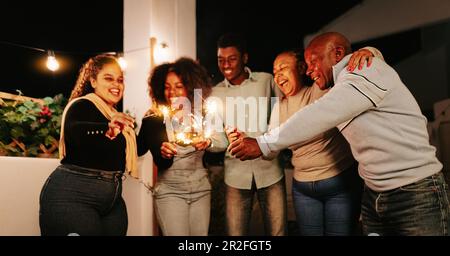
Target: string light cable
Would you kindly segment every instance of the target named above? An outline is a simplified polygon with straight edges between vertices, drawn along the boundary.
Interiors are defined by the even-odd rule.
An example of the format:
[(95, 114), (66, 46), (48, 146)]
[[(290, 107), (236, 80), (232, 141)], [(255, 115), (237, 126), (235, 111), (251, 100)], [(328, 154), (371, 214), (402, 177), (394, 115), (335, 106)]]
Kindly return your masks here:
[[(46, 64), (47, 68), (53, 72), (59, 69), (59, 63), (56, 54), (82, 55), (91, 55), (106, 54), (110, 54), (114, 55), (118, 57), (119, 65), (124, 69), (126, 68), (127, 64), (124, 58), (124, 52), (116, 51), (92, 52), (81, 52), (71, 51), (53, 50), (40, 48), (22, 44), (6, 41), (0, 41), (0, 44), (17, 47), (36, 51), (48, 54), (47, 55), (47, 60)], [(147, 48), (141, 48), (137, 49), (134, 49), (126, 52), (131, 52), (145, 49)]]

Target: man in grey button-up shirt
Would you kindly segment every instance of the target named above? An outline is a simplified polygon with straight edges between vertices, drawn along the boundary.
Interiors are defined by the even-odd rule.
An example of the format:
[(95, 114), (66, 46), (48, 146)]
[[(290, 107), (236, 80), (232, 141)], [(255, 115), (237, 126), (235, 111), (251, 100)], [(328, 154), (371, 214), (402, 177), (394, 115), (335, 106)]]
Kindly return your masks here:
[[(249, 68), (245, 67), (248, 59), (245, 42), (243, 38), (235, 34), (225, 34), (218, 40), (218, 66), (225, 79), (214, 87), (211, 97), (215, 97), (222, 104), (218, 104), (219, 112), (224, 123), (224, 127), (233, 127), (243, 132), (250, 137), (256, 137), (266, 132), (270, 116), (271, 102), (271, 96), (275, 96), (273, 78), (271, 74), (259, 72), (251, 72)], [(254, 195), (256, 192), (261, 207), (267, 235), (286, 235), (286, 194), (284, 173), (277, 160), (267, 160), (260, 158), (250, 161), (243, 162), (227, 153), (224, 160), (226, 191), (226, 215), (228, 235), (249, 235), (249, 227)]]

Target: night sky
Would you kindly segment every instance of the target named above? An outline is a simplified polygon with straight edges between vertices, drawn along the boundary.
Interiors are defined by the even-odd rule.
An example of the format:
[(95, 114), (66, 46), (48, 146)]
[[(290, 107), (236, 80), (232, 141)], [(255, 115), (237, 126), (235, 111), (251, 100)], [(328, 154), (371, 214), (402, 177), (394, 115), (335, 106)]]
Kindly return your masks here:
[[(2, 2), (0, 21), (0, 49), (2, 53), (0, 84), (0, 91), (14, 93), (19, 88), (26, 96), (37, 97), (53, 96), (61, 92), (67, 97), (74, 85), (80, 66), (91, 56), (104, 52), (119, 52), (123, 50), (123, 0), (99, 0), (55, 1), (39, 0), (41, 1), (7, 0)], [(249, 64), (252, 70), (271, 72), (273, 59), (280, 51), (295, 47), (302, 47), (303, 36), (316, 31), (324, 25), (357, 4), (361, 0), (331, 1), (274, 1), (270, 2), (234, 0), (219, 1), (209, 0), (197, 0), (197, 58), (205, 66), (216, 81), (222, 79), (217, 69), (216, 58), (216, 41), (222, 33), (234, 31), (242, 33), (247, 37), (250, 57)], [(46, 53), (9, 44), (10, 43), (54, 51), (61, 64), (61, 69), (54, 73), (45, 68)]]
[(1, 3), (0, 28), (0, 41), (24, 45), (44, 49), (54, 50), (61, 66), (57, 72), (53, 73), (45, 68), (47, 53), (0, 43), (0, 48), (3, 59), (1, 63), (0, 90), (12, 93), (18, 88), (27, 96), (38, 97), (53, 96), (62, 92), (67, 98), (74, 85), (81, 65), (90, 57), (98, 53), (123, 51), (123, 4), (122, 0), (96, 1), (81, 0), (73, 1), (52, 1), (42, 0), (36, 1), (8, 0)]
[(315, 32), (325, 25), (362, 1), (358, 0), (318, 1), (295, 1), (291, 0), (261, 1), (249, 1), (231, 0), (223, 1), (197, 0), (197, 56), (202, 64), (206, 66), (216, 82), (223, 79), (217, 67), (216, 54), (217, 56), (216, 42), (220, 35), (227, 32), (238, 32), (244, 34), (248, 40), (249, 66), (253, 71), (263, 71), (272, 73), (272, 67), (273, 61), (277, 54), (284, 50), (303, 47), (303, 36)]

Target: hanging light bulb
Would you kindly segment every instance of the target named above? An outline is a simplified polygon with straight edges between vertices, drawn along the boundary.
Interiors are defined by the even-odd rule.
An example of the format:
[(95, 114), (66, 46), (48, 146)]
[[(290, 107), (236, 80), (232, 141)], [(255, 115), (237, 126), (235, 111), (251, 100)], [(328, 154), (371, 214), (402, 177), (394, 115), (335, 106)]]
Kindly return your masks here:
[(47, 68), (53, 72), (59, 69), (59, 63), (56, 59), (55, 55), (53, 51), (50, 50), (46, 53), (48, 53), (47, 62), (46, 64)]
[(123, 56), (123, 53), (120, 53), (118, 56), (118, 62), (122, 70), (125, 70), (127, 67), (127, 62)]

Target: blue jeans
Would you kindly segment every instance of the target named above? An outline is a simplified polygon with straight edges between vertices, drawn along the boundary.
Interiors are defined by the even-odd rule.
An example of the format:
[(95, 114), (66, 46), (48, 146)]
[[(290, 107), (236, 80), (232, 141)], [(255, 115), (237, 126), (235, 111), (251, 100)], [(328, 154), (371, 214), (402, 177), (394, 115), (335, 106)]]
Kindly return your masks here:
[(311, 236), (315, 236), (332, 235), (336, 236), (353, 235), (356, 229), (360, 211), (362, 187), (362, 181), (359, 177), (355, 165), (336, 176), (321, 180), (309, 182), (300, 182), (293, 179), (292, 193), (297, 222), (300, 235)]
[(264, 188), (257, 189), (254, 180), (250, 190), (234, 188), (226, 185), (226, 192), (225, 196), (226, 200), (226, 226), (228, 235), (237, 236), (249, 235), (250, 223), (250, 218), (253, 206), (253, 197), (256, 192), (261, 209), (264, 222), (265, 231), (266, 235), (277, 236), (287, 235), (287, 206), (285, 178), (284, 177), (282, 179), (274, 184)]
[(49, 177), (41, 190), (40, 199), (40, 209), (39, 220), (42, 235), (63, 236), (70, 234), (87, 235), (126, 235), (128, 223), (127, 213), (125, 203), (121, 195), (122, 187), (121, 172), (106, 172), (100, 173), (100, 170), (89, 169), (71, 165), (59, 165)]
[(442, 171), (417, 182), (388, 191), (382, 192), (376, 192), (365, 186), (362, 202), (362, 217), (363, 233), (366, 235), (373, 233), (390, 236), (395, 235), (422, 236), (429, 235), (435, 236), (440, 236), (449, 234), (449, 204), (446, 192), (447, 185), (444, 180)]

